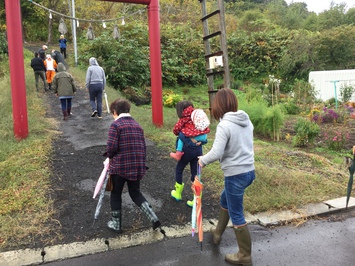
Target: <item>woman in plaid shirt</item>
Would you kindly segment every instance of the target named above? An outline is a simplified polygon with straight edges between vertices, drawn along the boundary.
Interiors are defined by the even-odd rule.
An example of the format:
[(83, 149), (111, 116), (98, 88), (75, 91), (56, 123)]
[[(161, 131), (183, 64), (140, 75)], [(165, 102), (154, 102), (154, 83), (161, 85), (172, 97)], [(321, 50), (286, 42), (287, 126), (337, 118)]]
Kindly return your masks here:
[(151, 222), (154, 230), (162, 225), (152, 209), (152, 208), (140, 191), (140, 181), (146, 173), (146, 147), (143, 128), (130, 116), (130, 104), (127, 100), (121, 99), (116, 99), (110, 106), (110, 110), (115, 120), (111, 125), (109, 131), (107, 145), (107, 155), (110, 159), (109, 168), (109, 173), (111, 176), (113, 184), (113, 189), (111, 192), (111, 208), (112, 220), (108, 222), (108, 227), (113, 230), (119, 233), (121, 232), (122, 208), (122, 189), (127, 182), (129, 194), (132, 200), (146, 215)]

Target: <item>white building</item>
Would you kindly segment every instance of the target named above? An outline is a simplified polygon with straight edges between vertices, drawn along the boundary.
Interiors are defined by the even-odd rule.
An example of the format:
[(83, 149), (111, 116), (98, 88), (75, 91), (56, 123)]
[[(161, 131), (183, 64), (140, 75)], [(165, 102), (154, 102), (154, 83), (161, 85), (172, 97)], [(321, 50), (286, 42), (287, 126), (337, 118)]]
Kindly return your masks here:
[[(321, 99), (322, 101), (326, 101), (332, 98), (334, 98), (339, 101), (343, 100), (340, 95), (340, 88), (347, 86), (353, 86), (355, 89), (355, 69), (349, 69), (347, 70), (342, 70), (320, 71), (313, 71), (309, 73), (309, 83), (314, 86), (315, 90), (318, 94), (317, 93), (317, 98)], [(355, 102), (355, 94), (354, 92), (350, 100), (351, 102)]]

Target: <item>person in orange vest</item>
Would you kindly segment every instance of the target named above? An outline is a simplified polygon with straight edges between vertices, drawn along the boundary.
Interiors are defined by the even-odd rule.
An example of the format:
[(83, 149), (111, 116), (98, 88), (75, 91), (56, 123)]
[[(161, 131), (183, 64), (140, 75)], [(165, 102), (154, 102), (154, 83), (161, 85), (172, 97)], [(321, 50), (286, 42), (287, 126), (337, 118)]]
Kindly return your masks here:
[(46, 60), (44, 60), (44, 64), (46, 68), (46, 77), (49, 88), (47, 89), (51, 90), (52, 88), (52, 82), (54, 77), (56, 73), (57, 64), (55, 60), (52, 58), (50, 54), (47, 54), (46, 56)]

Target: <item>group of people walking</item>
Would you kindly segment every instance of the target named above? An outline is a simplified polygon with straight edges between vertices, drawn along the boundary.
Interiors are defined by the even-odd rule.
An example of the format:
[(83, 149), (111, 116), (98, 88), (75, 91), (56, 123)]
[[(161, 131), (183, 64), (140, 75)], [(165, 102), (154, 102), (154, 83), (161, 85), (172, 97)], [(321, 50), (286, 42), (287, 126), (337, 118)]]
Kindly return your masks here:
[[(172, 132), (177, 136), (177, 152), (170, 154), (177, 162), (175, 177), (175, 189), (171, 191), (171, 196), (177, 201), (181, 201), (184, 185), (182, 181), (182, 173), (186, 165), (190, 163), (191, 179), (192, 183), (197, 173), (197, 167), (205, 167), (215, 161), (219, 161), (224, 174), (224, 188), (220, 197), (220, 208), (217, 226), (210, 228), (214, 244), (219, 245), (229, 220), (231, 220), (239, 249), (237, 253), (225, 255), (225, 260), (235, 265), (252, 265), (251, 253), (252, 249), (251, 237), (244, 215), (243, 197), (246, 188), (254, 182), (255, 176), (253, 138), (253, 125), (245, 111), (238, 110), (238, 101), (233, 91), (229, 89), (221, 89), (216, 93), (211, 110), (212, 115), (218, 122), (214, 142), (211, 149), (207, 154), (203, 155), (202, 150), (202, 145), (208, 142), (206, 136), (209, 132), (209, 122), (204, 122), (204, 117), (196, 113), (200, 109), (195, 109), (192, 103), (188, 101), (179, 102), (176, 108), (179, 119)], [(151, 222), (153, 229), (160, 227), (161, 223), (150, 205), (140, 191), (140, 180), (144, 177), (146, 170), (146, 148), (143, 129), (130, 114), (130, 105), (128, 101), (123, 99), (116, 99), (110, 106), (110, 110), (113, 115), (114, 121), (110, 127), (105, 156), (110, 157), (109, 171), (113, 184), (113, 189), (111, 193), (111, 219), (108, 223), (108, 227), (118, 233), (122, 233), (122, 193), (125, 182), (127, 184), (130, 197), (142, 210)], [(191, 206), (194, 201), (187, 201), (187, 205)]]
[[(66, 47), (67, 40), (61, 34), (59, 41), (61, 53), (53, 49), (51, 54), (46, 52), (49, 48), (44, 44), (39, 51), (34, 53), (34, 57), (31, 61), (31, 66), (34, 70), (36, 91), (39, 91), (39, 79), (42, 79), (44, 91), (48, 91), (53, 90), (55, 94), (60, 100), (64, 120), (67, 120), (71, 114), (72, 100), (76, 91), (76, 88), (74, 80), (70, 73), (67, 72), (63, 57), (67, 58)], [(90, 102), (92, 110), (91, 117), (97, 116), (100, 120), (102, 117), (102, 97), (106, 82), (105, 72), (99, 65), (94, 57), (89, 59), (89, 65), (86, 77), (86, 88), (90, 96)]]
[(47, 52), (48, 46), (44, 44), (39, 51), (34, 53), (34, 57), (31, 61), (31, 67), (33, 68), (35, 77), (35, 82), (36, 90), (39, 91), (39, 79), (43, 80), (43, 91), (47, 91), (52, 89), (52, 85), (53, 79), (57, 70), (59, 62), (65, 64), (63, 57), (66, 58), (66, 45), (67, 41), (62, 34), (59, 40), (60, 48), (61, 52), (57, 51), (54, 49), (49, 53)]
[[(209, 122), (201, 109), (195, 109), (193, 104), (189, 101), (181, 101), (176, 106), (178, 120), (174, 127), (173, 132), (177, 137), (176, 152), (169, 155), (177, 161), (175, 173), (175, 189), (171, 191), (171, 197), (177, 201), (181, 201), (184, 187), (183, 178), (183, 172), (186, 166), (190, 163), (191, 183), (196, 178), (198, 166), (202, 168), (218, 160), (224, 175), (224, 188), (220, 196), (220, 208), (217, 226), (210, 228), (214, 244), (219, 245), (229, 220), (231, 220), (239, 249), (237, 253), (225, 255), (225, 260), (237, 265), (252, 265), (251, 251), (252, 247), (251, 238), (244, 215), (243, 197), (246, 188), (251, 185), (255, 178), (253, 135), (253, 125), (248, 116), (244, 111), (238, 109), (238, 101), (232, 89), (223, 88), (218, 90), (214, 98), (211, 109), (211, 114), (218, 123), (214, 140), (211, 150), (203, 155), (202, 146), (207, 143), (207, 135), (210, 131)], [(130, 114), (130, 103), (124, 99), (117, 99), (111, 103), (109, 108), (114, 120), (110, 126), (109, 130), (105, 156), (109, 158), (109, 166), (108, 170), (113, 186), (110, 199), (111, 211), (111, 220), (107, 223), (107, 227), (118, 233), (122, 233), (122, 193), (126, 182), (129, 194), (132, 200), (142, 211), (150, 221), (154, 230), (161, 227), (161, 223), (149, 203), (140, 191), (140, 182), (148, 169), (146, 165), (146, 145), (143, 128)], [(66, 70), (65, 66), (61, 61), (57, 64), (54, 59), (51, 64), (51, 55), (46, 55), (46, 64), (42, 58), (42, 51), (38, 51), (31, 63), (35, 73), (36, 87), (38, 91), (38, 77), (44, 78), (44, 72), (55, 70), (53, 77), (51, 72), (47, 76), (47, 83), (52, 85), (54, 93), (60, 98), (64, 121), (71, 115), (71, 101), (75, 93), (76, 89), (73, 77)], [(86, 88), (90, 95), (91, 117), (102, 118), (102, 97), (106, 84), (105, 72), (93, 56), (90, 60), (86, 75)], [(188, 200), (186, 205), (193, 206), (193, 200)], [(43, 46), (44, 51), (48, 48)]]

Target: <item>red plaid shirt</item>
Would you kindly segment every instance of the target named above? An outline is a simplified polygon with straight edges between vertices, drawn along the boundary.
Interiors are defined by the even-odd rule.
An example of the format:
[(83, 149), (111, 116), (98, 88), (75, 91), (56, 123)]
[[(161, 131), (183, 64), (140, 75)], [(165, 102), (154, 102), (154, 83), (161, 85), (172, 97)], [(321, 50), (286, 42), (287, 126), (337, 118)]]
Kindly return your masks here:
[(109, 131), (107, 145), (107, 154), (110, 159), (109, 170), (109, 174), (114, 174), (122, 176), (128, 180), (135, 181), (140, 180), (145, 175), (146, 169), (146, 147), (143, 128), (131, 117), (126, 115), (126, 117), (122, 117), (114, 121), (111, 125)]
[(194, 110), (193, 106), (188, 106), (190, 107), (185, 108), (182, 113), (182, 118), (180, 118), (173, 128), (173, 132), (177, 137), (181, 131), (186, 137), (191, 137), (198, 136), (203, 134), (207, 134), (211, 131), (210, 130), (209, 128), (204, 129), (206, 130), (201, 131), (197, 129), (196, 128), (191, 118), (191, 115)]

